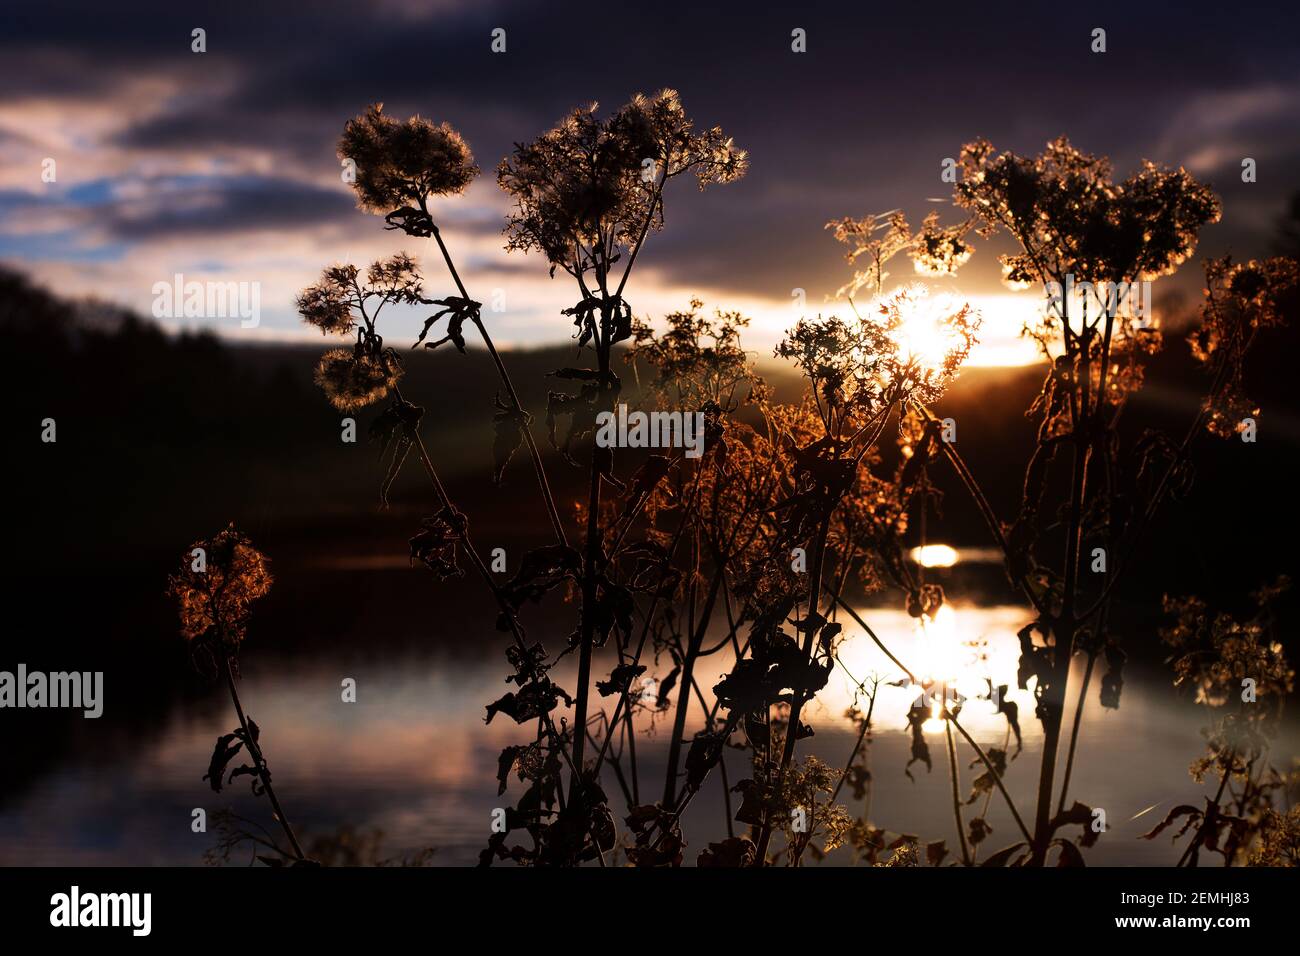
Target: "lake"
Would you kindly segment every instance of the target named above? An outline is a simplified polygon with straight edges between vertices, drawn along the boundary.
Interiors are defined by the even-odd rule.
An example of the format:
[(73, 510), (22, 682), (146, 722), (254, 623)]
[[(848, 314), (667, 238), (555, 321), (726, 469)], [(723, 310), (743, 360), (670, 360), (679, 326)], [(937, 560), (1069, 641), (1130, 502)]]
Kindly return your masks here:
[[(366, 554), (344, 559), (289, 561), (277, 565), (283, 607), (252, 635), (244, 656), (243, 703), (260, 725), (278, 796), (301, 835), (330, 834), (345, 824), (361, 832), (382, 831), (382, 856), (397, 857), (432, 846), (437, 865), (473, 865), (487, 840), (493, 810), (518, 797), (518, 780), (504, 798), (497, 795), (497, 757), (504, 746), (530, 741), (534, 729), (501, 716), (485, 725), (484, 705), (506, 691), (505, 635), (455, 612), (411, 622), (409, 640), (372, 640), (372, 618), (355, 606), (385, 606), (389, 588), (429, 587), (428, 578), (390, 555)], [(215, 737), (236, 726), (229, 700), (218, 686), (203, 697), (173, 699), (155, 733), (129, 732), (107, 718), (103, 727), (78, 726), (74, 744), (0, 810), (0, 863), (199, 865), (215, 834), (192, 832), (192, 812), (227, 807), (271, 827), (266, 801), (252, 797), (242, 779), (215, 795), (203, 780)], [(1117, 711), (1099, 707), (1095, 674), (1085, 711), (1070, 797), (1105, 810), (1109, 829), (1085, 855), (1089, 865), (1173, 865), (1180, 853), (1165, 839), (1139, 840), (1174, 804), (1203, 800), (1186, 767), (1202, 750), (1200, 731), (1209, 716), (1175, 691), (1164, 673), (1132, 667)], [(912, 765), (913, 781), (903, 773), (911, 750), (906, 715), (916, 691), (890, 684), (904, 675), (852, 621), (842, 617), (847, 635), (829, 685), (803, 715), (817, 733), (799, 749), (842, 768), (857, 740), (856, 729), (845, 716), (860, 681), (881, 678), (873, 722), (869, 820), (892, 833), (911, 833), (957, 850), (943, 724), (926, 723), (934, 769)], [(1008, 724), (986, 697), (989, 685), (1007, 684), (1020, 711), (1025, 744), (1004, 778), (1024, 817), (1031, 820), (1041, 741), (1031, 693), (1015, 689), (1019, 646), (1015, 632), (1031, 619), (1023, 606), (976, 603), (950, 585), (950, 603), (924, 632), (899, 608), (862, 606), (860, 613), (894, 654), (918, 675), (942, 678), (966, 698), (959, 720), (983, 748), (1008, 746)], [(671, 711), (637, 717), (638, 796), (648, 803), (661, 794)], [(684, 815), (688, 862), (727, 831), (720, 774), (715, 773)], [(286, 614), (309, 599), (315, 604), (314, 628), (330, 628), (349, 639), (323, 641), (311, 652), (278, 657), (267, 645)], [(981, 849), (985, 856), (1016, 840), (1016, 827), (1000, 798), (993, 798), (985, 816), (994, 831)], [(721, 653), (698, 664), (697, 681), (706, 694), (732, 662)], [(972, 749), (957, 739), (963, 796), (979, 770)], [(1285, 765), (1300, 738), (1292, 721), (1274, 746), (1275, 763)], [(748, 775), (743, 752), (729, 749), (724, 758), (730, 784)], [(570, 655), (555, 671), (557, 682), (572, 689), (576, 664)], [(625, 799), (608, 773), (607, 789), (621, 825)], [(558, 623), (545, 634), (547, 646), (560, 646), (565, 630)], [(356, 680), (356, 703), (342, 701), (341, 682)], [(846, 787), (839, 798), (856, 814), (864, 809)], [(962, 810), (967, 820), (986, 805), (982, 797)], [(817, 866), (850, 862), (842, 849)], [(699, 726), (698, 706), (688, 727)]]

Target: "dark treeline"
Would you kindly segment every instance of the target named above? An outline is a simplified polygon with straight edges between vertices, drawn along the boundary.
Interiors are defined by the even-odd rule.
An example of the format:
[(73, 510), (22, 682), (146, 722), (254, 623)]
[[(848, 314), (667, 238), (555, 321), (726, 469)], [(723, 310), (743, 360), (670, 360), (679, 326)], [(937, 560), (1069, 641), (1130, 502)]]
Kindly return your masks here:
[[(394, 508), (376, 532), (378, 449), (365, 438), (373, 410), (358, 412), (358, 442), (341, 443), (339, 415), (323, 405), (310, 377), (320, 349), (309, 345), (232, 346), (205, 332), (172, 335), (129, 311), (84, 307), (41, 290), (17, 272), (0, 271), (0, 327), (10, 354), (5, 384), (11, 428), (11, 545), (6, 554), (9, 582), (56, 573), (73, 578), (166, 569), (195, 529), (234, 521), (262, 538), (309, 535), (327, 513), (331, 530), (351, 515), (359, 534), (390, 539), (372, 544), (400, 554), (415, 526), (406, 510), (427, 507), (418, 476), (410, 475), (394, 490)], [(1287, 374), (1298, 336), (1294, 326), (1273, 331), (1269, 347), (1252, 354), (1248, 377), (1262, 409), (1258, 443), (1201, 441), (1196, 479), (1185, 501), (1164, 513), (1145, 547), (1144, 572), (1130, 597), (1137, 602), (1179, 585), (1230, 600), (1255, 586), (1259, 568), (1275, 567), (1295, 547), (1296, 525), (1288, 467), (1300, 446), (1300, 410)], [(486, 356), (414, 351), (408, 361), (409, 393), (428, 397), (425, 420), (432, 452), (464, 501), (485, 503), (479, 511), (503, 537), (527, 532), (517, 518), (530, 508), (526, 475), (511, 475), (500, 489), (490, 484), (492, 462), (483, 437), (490, 434), (493, 387), (481, 374)], [(1032, 446), (1033, 430), (1021, 412), (1041, 383), (1042, 369), (968, 369), (934, 410), (957, 421), (961, 452), (977, 473), (991, 476), (987, 492), (998, 514), (1010, 516), (1021, 494), (1013, 464)], [(1176, 428), (1194, 414), (1200, 382), (1183, 337), (1169, 334), (1165, 350), (1152, 361), (1135, 413), (1125, 426), (1134, 435), (1149, 427)], [(523, 402), (541, 424), (550, 370), (570, 362), (572, 350), (561, 346), (512, 354)], [(985, 546), (984, 531), (970, 509), (955, 506), (945, 513), (961, 545)], [(580, 469), (565, 466), (543, 440), (562, 499), (583, 484)], [(793, 395), (800, 386), (788, 371), (772, 363), (763, 368), (779, 394)], [(58, 441), (50, 446), (39, 441), (43, 418), (56, 419)], [(135, 597), (154, 592), (144, 577), (132, 577)], [(619, 464), (631, 473), (639, 463), (631, 453)], [(941, 489), (954, 499), (964, 492), (950, 483)]]

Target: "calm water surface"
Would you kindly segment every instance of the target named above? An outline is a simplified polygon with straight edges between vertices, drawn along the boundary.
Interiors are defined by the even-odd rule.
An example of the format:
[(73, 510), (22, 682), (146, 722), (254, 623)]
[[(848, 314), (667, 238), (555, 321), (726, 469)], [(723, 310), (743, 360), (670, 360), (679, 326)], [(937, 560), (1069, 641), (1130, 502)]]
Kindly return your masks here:
[[(472, 643), (343, 663), (329, 650), (289, 667), (263, 668), (248, 654), (241, 692), (246, 707), (259, 723), (281, 801), (301, 832), (324, 834), (343, 826), (382, 830), (384, 856), (436, 847), (435, 864), (474, 864), (487, 838), (492, 810), (518, 798), (517, 780), (504, 798), (497, 795), (497, 757), (503, 747), (531, 740), (532, 727), (500, 717), (485, 726), (483, 706), (506, 691), (503, 635), (488, 630)], [(215, 795), (202, 780), (215, 737), (235, 726), (230, 707), (217, 698), (174, 706), (160, 732), (104, 762), (69, 757), (0, 811), (0, 864), (199, 864), (214, 835), (190, 831), (191, 811), (229, 807), (270, 825), (266, 802), (252, 798), (242, 780)], [(1187, 766), (1201, 751), (1206, 714), (1177, 696), (1168, 682), (1130, 674), (1118, 712), (1099, 708), (1094, 679), (1085, 713), (1071, 796), (1106, 811), (1110, 830), (1086, 856), (1090, 865), (1173, 865), (1179, 853), (1165, 840), (1137, 840), (1176, 802), (1200, 802), (1202, 790), (1187, 775)], [(846, 642), (829, 686), (805, 714), (817, 734), (800, 748), (842, 768), (857, 737), (846, 716), (858, 680), (881, 677), (870, 756), (874, 779), (869, 816), (876, 826), (956, 845), (942, 723), (929, 728), (934, 770), (913, 765), (914, 782), (903, 773), (911, 750), (905, 715), (916, 693), (887, 684), (903, 675), (854, 624), (845, 620)], [(1023, 718), (1024, 748), (1005, 778), (1025, 817), (1031, 817), (1041, 739), (1030, 693), (1014, 689), (1019, 647), (1015, 632), (1031, 619), (1025, 608), (955, 602), (925, 634), (901, 610), (863, 609), (864, 618), (901, 661), (918, 674), (948, 678), (968, 698), (988, 692), (986, 680), (1010, 686)], [(638, 725), (639, 796), (649, 803), (661, 794), (671, 714), (642, 717)], [(727, 836), (723, 792), (717, 772), (684, 816), (688, 862), (709, 842)], [(969, 699), (961, 722), (982, 746), (1006, 746), (1008, 724), (987, 701)], [(987, 817), (994, 830), (984, 854), (1016, 841), (1016, 828), (1000, 800), (993, 800)], [(731, 664), (720, 655), (700, 663), (696, 677), (706, 693)], [(741, 751), (729, 750), (725, 759), (731, 784), (749, 774)], [(971, 749), (958, 741), (964, 794), (976, 772)], [(1299, 751), (1293, 725), (1275, 745), (1276, 763)], [(359, 699), (351, 705), (340, 700), (340, 678), (356, 679)], [(619, 817), (625, 802), (611, 775), (606, 786)], [(574, 669), (567, 658), (556, 679), (572, 689)], [(863, 809), (845, 790), (841, 796), (856, 814)], [(822, 865), (850, 861), (842, 850)], [(984, 803), (963, 809), (968, 819)]]

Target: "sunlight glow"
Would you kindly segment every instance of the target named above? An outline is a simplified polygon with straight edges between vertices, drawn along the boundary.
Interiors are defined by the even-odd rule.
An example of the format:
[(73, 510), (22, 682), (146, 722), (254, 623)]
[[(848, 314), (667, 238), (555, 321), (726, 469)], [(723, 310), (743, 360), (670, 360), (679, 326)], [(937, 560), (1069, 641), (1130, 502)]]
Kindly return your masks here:
[(963, 348), (963, 341), (957, 330), (945, 320), (961, 310), (966, 303), (948, 294), (931, 294), (925, 286), (912, 286), (914, 296), (903, 325), (894, 334), (900, 357), (905, 360), (914, 361), (926, 369), (942, 369), (950, 354)]
[(930, 568), (946, 568), (954, 566), (960, 559), (958, 551), (950, 546), (941, 544), (935, 544), (912, 548), (909, 553), (909, 558), (923, 567)]
[(949, 604), (940, 607), (933, 621), (923, 616), (917, 619), (915, 625), (918, 635), (918, 647), (919, 653), (916, 666), (917, 676), (925, 680), (954, 682), (963, 671), (966, 654), (958, 636), (957, 615)]
[[(1032, 691), (1017, 688), (1020, 647), (1016, 633), (1024, 622), (1027, 609), (1014, 606), (943, 605), (933, 621), (923, 625), (900, 608), (869, 608), (862, 611), (882, 640), (926, 686), (928, 695), (941, 700), (945, 683), (948, 693), (963, 697), (961, 724), (979, 739), (999, 746), (1007, 730), (1007, 721), (987, 698), (990, 686), (1007, 685), (1007, 699), (1015, 701), (1023, 712), (1032, 712), (1035, 703)], [(848, 626), (849, 636), (837, 653), (844, 667), (836, 671), (825, 696), (814, 705), (829, 717), (839, 717), (853, 701), (856, 687), (848, 675), (863, 681), (875, 675), (882, 679), (874, 716), (882, 726), (907, 726), (907, 713), (919, 692), (866, 634)], [(932, 716), (921, 727), (925, 733), (944, 732), (944, 722)], [(1034, 734), (1033, 726), (1025, 726), (1026, 736)]]

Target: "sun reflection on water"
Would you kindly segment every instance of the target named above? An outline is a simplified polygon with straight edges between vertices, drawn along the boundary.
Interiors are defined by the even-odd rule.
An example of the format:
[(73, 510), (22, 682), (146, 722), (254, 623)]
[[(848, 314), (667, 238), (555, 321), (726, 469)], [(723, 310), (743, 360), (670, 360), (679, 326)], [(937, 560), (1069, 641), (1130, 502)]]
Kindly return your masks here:
[[(933, 694), (932, 716), (922, 727), (927, 732), (943, 732), (940, 700), (945, 692), (950, 699), (954, 693), (964, 698), (961, 711), (962, 726), (978, 738), (1001, 741), (1008, 723), (988, 698), (990, 687), (1007, 686), (1006, 699), (1015, 701), (1023, 713), (1033, 711), (1033, 692), (1015, 687), (1020, 654), (1017, 632), (1030, 618), (1032, 612), (1018, 606), (944, 605), (932, 621), (913, 619), (900, 609), (865, 608), (859, 613), (889, 649)], [(840, 716), (853, 703), (858, 681), (868, 682), (875, 675), (881, 679), (873, 723), (883, 730), (907, 727), (907, 712), (922, 690), (907, 684), (907, 675), (880, 650), (868, 635), (850, 621), (845, 623), (846, 638), (838, 652), (840, 663), (818, 703), (828, 715)], [(1032, 732), (1032, 721), (1025, 729)]]
[(913, 561), (927, 568), (946, 568), (954, 566), (962, 557), (955, 548), (945, 544), (932, 544), (913, 548), (909, 552), (908, 557)]

